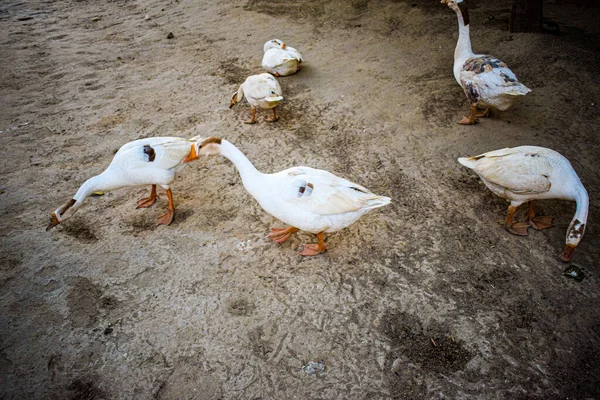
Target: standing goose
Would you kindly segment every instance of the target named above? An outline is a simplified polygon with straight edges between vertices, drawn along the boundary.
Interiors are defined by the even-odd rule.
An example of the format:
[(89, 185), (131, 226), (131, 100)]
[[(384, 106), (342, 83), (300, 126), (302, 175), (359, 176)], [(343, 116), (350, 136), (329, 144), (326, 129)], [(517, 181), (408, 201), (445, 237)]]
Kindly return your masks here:
[[(505, 227), (509, 232), (519, 235), (526, 235), (529, 225), (535, 229), (544, 229), (552, 226), (550, 217), (535, 217), (533, 200), (554, 198), (576, 201), (577, 205), (575, 214), (569, 226), (566, 236), (566, 246), (561, 258), (566, 262), (570, 260), (574, 250), (583, 237), (588, 214), (589, 198), (586, 190), (568, 160), (556, 151), (546, 148), (534, 146), (521, 146), (493, 151), (473, 157), (457, 159), (461, 164), (475, 171), (493, 193), (511, 202), (505, 221)], [(529, 202), (528, 223), (513, 222), (513, 215), (517, 207), (525, 202)]]
[(248, 124), (254, 124), (256, 121), (256, 108), (273, 109), (273, 117), (265, 119), (269, 122), (273, 122), (279, 120), (276, 112), (276, 108), (283, 100), (281, 87), (275, 78), (271, 75), (267, 73), (249, 76), (232, 97), (230, 103), (229, 108), (231, 108), (245, 97), (252, 108), (252, 119), (244, 122)]
[(138, 200), (137, 208), (146, 208), (152, 206), (158, 197), (156, 191), (156, 186), (159, 185), (166, 190), (168, 201), (168, 211), (158, 219), (158, 224), (168, 225), (173, 221), (174, 211), (172, 192), (169, 186), (188, 161), (194, 160), (198, 158), (197, 152), (201, 137), (196, 137), (189, 139), (174, 137), (155, 137), (142, 139), (130, 142), (124, 145), (118, 150), (108, 168), (102, 173), (87, 180), (79, 189), (72, 199), (54, 211), (51, 215), (51, 221), (46, 230), (50, 229), (73, 216), (89, 195), (96, 191), (110, 191), (125, 187), (133, 187), (147, 185), (152, 185), (150, 197)]
[[(471, 47), (469, 17), (465, 0), (441, 0), (441, 3), (446, 4), (456, 12), (458, 18), (459, 36), (454, 55), (454, 66), (453, 70), (455, 79), (463, 89), (470, 103), (470, 117), (464, 117), (458, 124), (469, 125), (479, 122), (477, 117), (486, 117), (490, 115), (490, 107), (503, 111), (511, 107), (518, 97), (529, 93), (531, 90), (519, 82), (514, 74), (505, 63), (489, 55), (474, 54)], [(478, 108), (484, 108), (483, 112), (478, 112)]]
[(295, 167), (271, 174), (264, 174), (258, 171), (241, 151), (227, 140), (212, 137), (204, 140), (200, 146), (198, 155), (214, 155), (219, 154), (229, 159), (239, 171), (244, 187), (259, 203), (265, 211), (291, 226), (285, 229), (271, 228), (271, 232), (267, 237), (280, 244), (300, 229), (317, 235), (318, 244), (305, 244), (300, 255), (311, 256), (325, 252), (324, 232), (337, 232), (350, 225), (371, 209), (381, 207), (390, 203), (390, 198), (376, 195), (363, 187), (325, 171), (306, 167)]
[(274, 39), (266, 42), (263, 48), (264, 52), (262, 63), (263, 68), (268, 72), (278, 77), (294, 74), (298, 71), (303, 60), (301, 55), (295, 48), (287, 46), (285, 43), (278, 39)]

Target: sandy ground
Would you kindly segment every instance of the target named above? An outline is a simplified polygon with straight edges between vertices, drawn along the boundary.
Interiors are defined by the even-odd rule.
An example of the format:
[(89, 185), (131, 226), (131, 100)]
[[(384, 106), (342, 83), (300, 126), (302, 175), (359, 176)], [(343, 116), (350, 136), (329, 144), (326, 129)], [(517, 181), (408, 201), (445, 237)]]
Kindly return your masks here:
[[(510, 1), (479, 1), (471, 7), (473, 49), (502, 58), (533, 92), (509, 111), (469, 128), (454, 123), (468, 110), (465, 98), (452, 76), (452, 56), (457, 35), (455, 14), (437, 1), (273, 1), (6, 1), (0, 3), (1, 112), (0, 398), (158, 399), (583, 399), (600, 398), (599, 166), (600, 9), (570, 1), (546, 0), (546, 18), (560, 27), (560, 34), (509, 34)], [(346, 230), (327, 236), (328, 253), (303, 259), (297, 250), (315, 237), (301, 233), (280, 246), (264, 238), (270, 226), (283, 226), (264, 212), (245, 191), (233, 166), (224, 158), (203, 159), (192, 164), (173, 185), (177, 214), (171, 226), (154, 227), (167, 204), (164, 196), (152, 209), (135, 210), (135, 203), (149, 188), (124, 189), (88, 200), (75, 217), (50, 232), (44, 232), (51, 211), (70, 198), (85, 180), (103, 170), (122, 143), (148, 136), (223, 136), (239, 146), (262, 172), (272, 172), (300, 164), (328, 170), (392, 198), (393, 204), (368, 214)], [(566, 201), (539, 201), (539, 213), (555, 216), (555, 228), (515, 238), (500, 227), (508, 204), (485, 189), (478, 177), (455, 162), (457, 157), (522, 144), (548, 146), (568, 156), (591, 196), (590, 213), (585, 237), (572, 260), (587, 276), (581, 283), (562, 275), (566, 265), (558, 259), (575, 205)], [(249, 127), (241, 122), (250, 116), (247, 103), (228, 110), (229, 98), (246, 76), (260, 71), (263, 42), (277, 36), (300, 50), (307, 60), (299, 74), (279, 79), (285, 98), (278, 123), (264, 123), (267, 113), (259, 113), (260, 123)], [(310, 375), (305, 367), (312, 361), (324, 364), (324, 372)]]

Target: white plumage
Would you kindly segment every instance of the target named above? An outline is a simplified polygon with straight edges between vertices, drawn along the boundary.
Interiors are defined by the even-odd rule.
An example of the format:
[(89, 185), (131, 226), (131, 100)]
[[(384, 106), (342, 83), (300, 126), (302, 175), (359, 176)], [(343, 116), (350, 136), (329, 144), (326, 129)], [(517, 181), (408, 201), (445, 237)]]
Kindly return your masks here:
[(301, 55), (295, 48), (287, 46), (285, 43), (278, 39), (273, 39), (266, 42), (263, 48), (264, 52), (262, 63), (263, 68), (268, 72), (276, 76), (284, 76), (293, 74), (298, 71), (303, 60)]
[(256, 122), (256, 108), (273, 109), (273, 117), (266, 120), (272, 122), (278, 120), (276, 112), (276, 107), (280, 104), (283, 99), (281, 87), (275, 78), (271, 75), (267, 73), (249, 76), (232, 97), (229, 107), (231, 108), (245, 97), (252, 108), (252, 119), (244, 122), (251, 124)]
[(268, 237), (277, 242), (282, 242), (288, 239), (290, 235), (300, 229), (316, 234), (320, 242), (315, 245), (305, 245), (301, 255), (315, 255), (327, 250), (322, 237), (324, 232), (336, 232), (350, 225), (370, 210), (390, 203), (390, 198), (376, 195), (363, 187), (325, 171), (306, 167), (295, 167), (271, 174), (264, 174), (258, 171), (241, 151), (228, 141), (216, 138), (207, 138), (200, 146), (199, 155), (220, 154), (231, 160), (238, 170), (245, 188), (259, 203), (265, 211), (291, 226), (286, 229), (272, 228)]
[[(463, 89), (470, 103), (471, 112), (469, 117), (464, 117), (458, 124), (474, 124), (478, 121), (477, 117), (484, 117), (489, 115), (489, 107), (503, 111), (512, 106), (519, 96), (528, 94), (531, 90), (519, 82), (516, 76), (505, 63), (489, 55), (474, 54), (471, 47), (469, 17), (466, 3), (461, 0), (440, 0), (456, 12), (458, 18), (459, 36), (454, 55), (454, 66), (453, 70), (455, 79)], [(485, 108), (483, 112), (478, 112), (477, 108)]]
[[(506, 229), (515, 234), (526, 235), (529, 226), (539, 229), (551, 227), (551, 217), (536, 217), (533, 206), (533, 200), (555, 198), (576, 201), (577, 206), (576, 212), (568, 229), (566, 239), (566, 247), (562, 257), (564, 261), (570, 260), (573, 251), (583, 236), (588, 214), (589, 201), (588, 194), (576, 173), (567, 159), (559, 153), (551, 149), (535, 146), (522, 146), (493, 151), (473, 157), (457, 159), (461, 164), (475, 171), (491, 191), (497, 195), (511, 201), (505, 224)], [(512, 217), (517, 207), (525, 202), (529, 202), (529, 223), (512, 222)]]
[(184, 167), (186, 162), (196, 159), (200, 138), (196, 137), (191, 139), (172, 137), (156, 137), (142, 139), (130, 142), (124, 145), (118, 150), (110, 164), (104, 172), (87, 180), (79, 189), (73, 198), (53, 212), (47, 230), (72, 217), (91, 193), (98, 191), (110, 191), (125, 187), (152, 185), (150, 197), (138, 201), (138, 208), (150, 207), (156, 200), (156, 185), (163, 187), (167, 192), (169, 203), (168, 212), (159, 218), (159, 224), (170, 224), (173, 218), (174, 209), (170, 185), (178, 174)]

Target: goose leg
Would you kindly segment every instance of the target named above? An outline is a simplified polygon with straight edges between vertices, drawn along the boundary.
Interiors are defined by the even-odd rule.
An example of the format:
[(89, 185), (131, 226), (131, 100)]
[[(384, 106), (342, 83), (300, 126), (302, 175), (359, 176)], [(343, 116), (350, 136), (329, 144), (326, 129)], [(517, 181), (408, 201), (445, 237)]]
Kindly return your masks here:
[(484, 110), (476, 113), (476, 117), (484, 118), (486, 117), (490, 117), (491, 115), (491, 111), (489, 107)]
[(477, 115), (477, 108), (475, 105), (471, 105), (470, 108), (471, 113), (469, 117), (465, 116), (464, 116), (462, 120), (458, 121), (458, 124), (465, 125), (472, 125), (477, 123), (478, 122)]
[(528, 217), (530, 226), (537, 230), (540, 230), (552, 227), (552, 217), (546, 216), (540, 216), (536, 217), (534, 207), (534, 201), (529, 201)]
[(256, 123), (256, 108), (253, 107), (252, 110), (252, 116), (251, 120), (247, 121), (244, 121), (244, 123), (248, 124), (252, 124)]
[(158, 218), (158, 222), (157, 225), (168, 225), (172, 222), (174, 215), (174, 209), (172, 193), (171, 189), (170, 188), (166, 190), (166, 192), (168, 199), (168, 212)]
[(156, 185), (152, 185), (152, 187), (151, 192), (149, 197), (138, 200), (136, 209), (137, 208), (147, 208), (153, 205), (158, 198), (156, 189)]
[(510, 205), (507, 214), (504, 226), (507, 231), (513, 234), (517, 235), (524, 236), (528, 235), (528, 231), (529, 223), (513, 222), (513, 216), (517, 208)]
[(271, 110), (273, 110), (273, 117), (271, 118), (267, 118), (266, 121), (271, 122), (277, 121), (279, 119), (276, 113), (276, 107), (275, 107)]
[(282, 243), (288, 239), (291, 235), (299, 230), (299, 229), (292, 226), (291, 226), (287, 228), (271, 228), (271, 233), (269, 233), (266, 237), (278, 243)]
[(324, 240), (324, 234), (325, 233), (321, 232), (316, 235), (318, 240), (318, 244), (304, 244), (303, 249), (299, 255), (306, 256), (312, 256), (320, 254), (327, 250)]

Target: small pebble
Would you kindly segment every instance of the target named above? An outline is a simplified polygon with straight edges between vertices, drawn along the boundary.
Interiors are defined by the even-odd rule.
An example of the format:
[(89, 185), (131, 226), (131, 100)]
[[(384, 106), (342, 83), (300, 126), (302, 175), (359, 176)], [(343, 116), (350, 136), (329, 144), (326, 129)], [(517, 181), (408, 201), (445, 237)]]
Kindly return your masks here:
[(172, 39), (174, 38), (174, 34), (171, 32), (169, 32), (168, 36), (167, 34), (167, 39)]
[(573, 278), (574, 280), (578, 282), (582, 281), (585, 277), (585, 275), (582, 270), (578, 267), (574, 265), (570, 265), (572, 266), (569, 266), (564, 270), (563, 275)]

